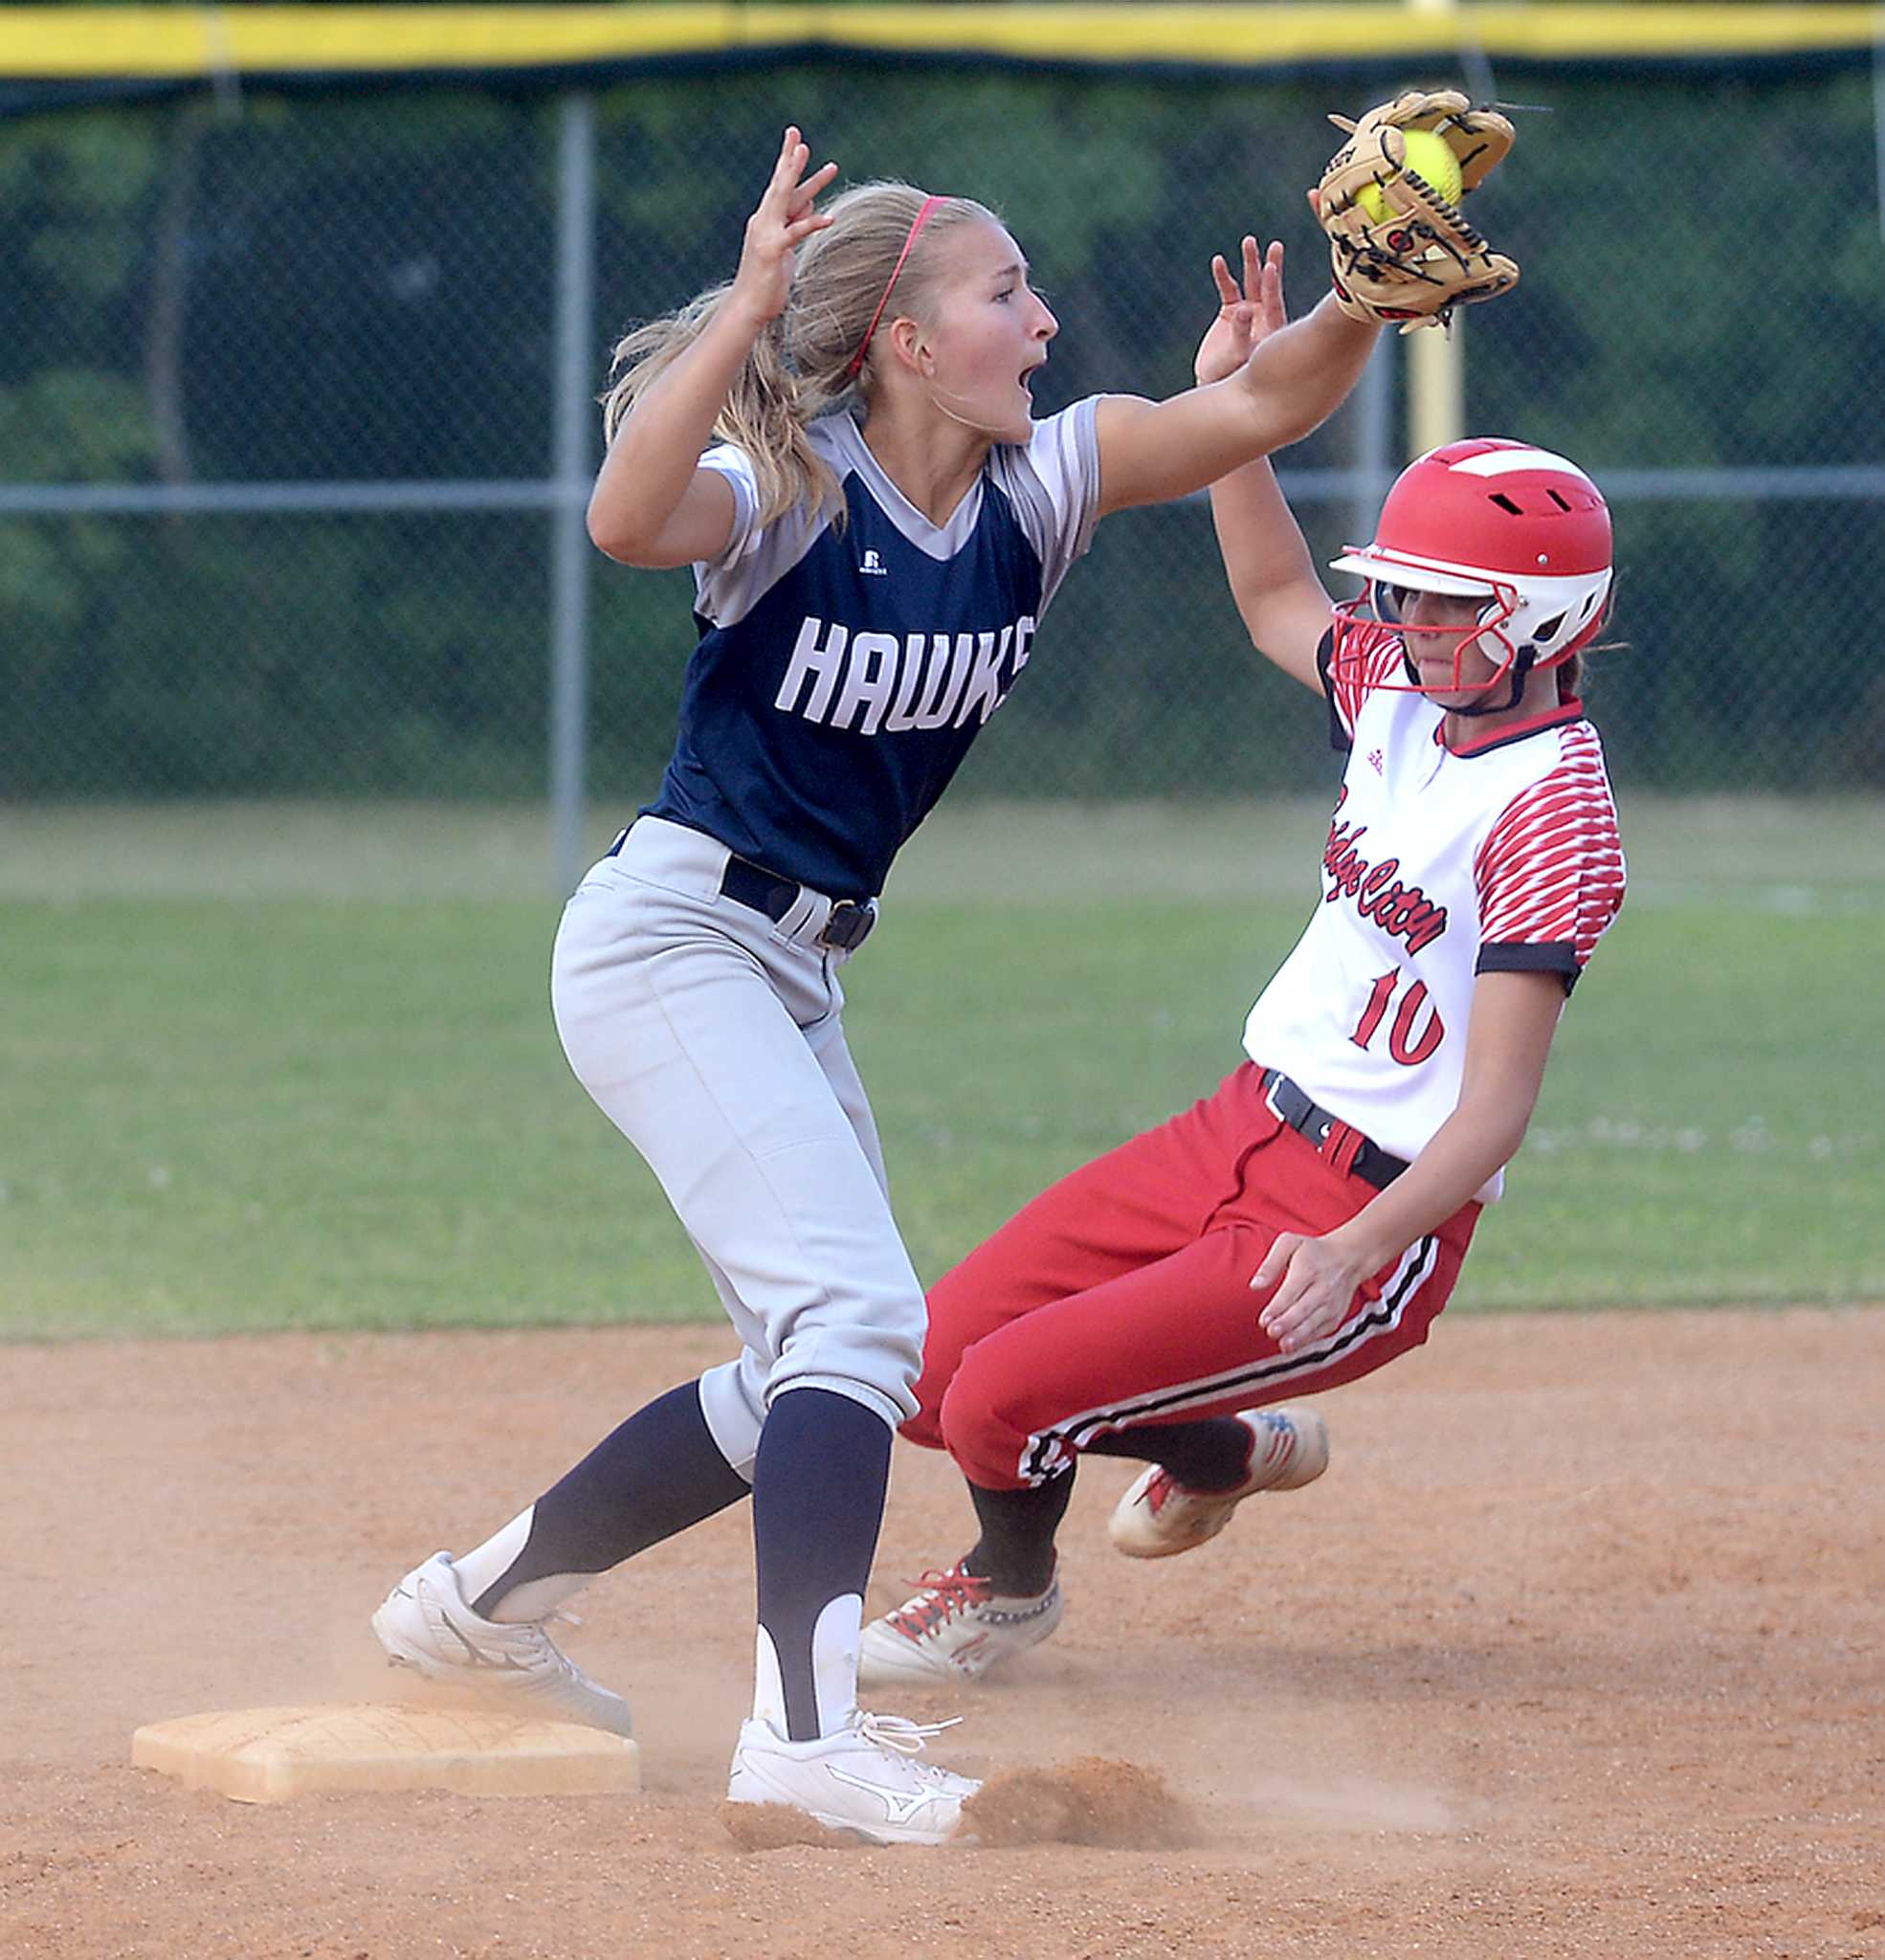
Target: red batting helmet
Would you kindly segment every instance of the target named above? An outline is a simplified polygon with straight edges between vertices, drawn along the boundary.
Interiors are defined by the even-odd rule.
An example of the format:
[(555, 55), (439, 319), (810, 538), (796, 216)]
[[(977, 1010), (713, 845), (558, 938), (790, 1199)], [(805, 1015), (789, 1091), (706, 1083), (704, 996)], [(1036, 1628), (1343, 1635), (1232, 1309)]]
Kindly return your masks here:
[(1558, 665), (1594, 638), (1602, 624), (1612, 579), (1612, 531), (1607, 504), (1595, 482), (1563, 457), (1505, 437), (1475, 437), (1438, 447), (1408, 465), (1387, 493), (1371, 545), (1347, 547), (1332, 568), (1360, 574), (1370, 582), (1365, 597), (1338, 606), (1335, 662), (1364, 658), (1370, 636), (1352, 631), (1364, 604), (1381, 618), (1380, 588), (1403, 588), (1486, 600), (1477, 628), (1459, 647), (1482, 640), (1497, 670), (1481, 691), (1510, 676), (1510, 696), (1497, 706), (1516, 705), (1531, 670)]

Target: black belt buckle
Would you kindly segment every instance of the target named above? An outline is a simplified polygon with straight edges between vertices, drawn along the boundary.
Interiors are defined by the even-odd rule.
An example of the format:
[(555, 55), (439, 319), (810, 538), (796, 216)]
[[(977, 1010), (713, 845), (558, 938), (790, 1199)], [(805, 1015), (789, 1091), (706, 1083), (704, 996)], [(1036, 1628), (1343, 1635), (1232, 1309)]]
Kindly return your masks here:
[[(1280, 1120), (1310, 1141), (1319, 1150), (1325, 1145), (1337, 1118), (1315, 1102), (1297, 1083), (1275, 1069), (1266, 1071), (1264, 1096)], [(1364, 1136), (1360, 1142), (1351, 1165), (1351, 1171), (1378, 1189), (1385, 1189), (1408, 1168), (1407, 1162), (1384, 1150)]]
[(853, 951), (863, 943), (876, 923), (876, 912), (873, 902), (839, 900), (832, 903), (829, 916), (817, 938), (820, 945), (836, 950)]
[[(730, 855), (721, 881), (721, 893), (780, 924), (797, 902), (804, 888), (794, 881), (734, 855)], [(816, 937), (816, 944), (827, 948), (851, 952), (863, 943), (876, 922), (876, 910), (874, 901), (838, 900), (832, 903), (825, 924)]]

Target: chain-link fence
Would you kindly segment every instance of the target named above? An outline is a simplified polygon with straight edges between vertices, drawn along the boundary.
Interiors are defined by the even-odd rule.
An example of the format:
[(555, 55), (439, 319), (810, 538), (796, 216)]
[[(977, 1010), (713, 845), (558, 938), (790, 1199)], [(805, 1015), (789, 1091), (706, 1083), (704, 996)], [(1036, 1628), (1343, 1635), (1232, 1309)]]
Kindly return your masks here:
[[(17, 798), (301, 794), (540, 795), (546, 787), (555, 670), (567, 760), (587, 666), (587, 776), (592, 794), (639, 801), (659, 777), (691, 632), (687, 575), (625, 572), (589, 554), (559, 576), (555, 542), (595, 460), (596, 416), (558, 479), (557, 400), (594, 397), (613, 335), (730, 271), (745, 216), (788, 117), (853, 179), (889, 174), (982, 197), (1005, 212), (1064, 323), (1035, 399), (1048, 410), (1096, 390), (1175, 391), (1214, 304), (1206, 265), (1247, 229), (1286, 238), (1298, 306), (1322, 290), (1325, 266), (1301, 200), (1332, 141), (1322, 110), (1382, 92), (1375, 83), (1087, 79), (852, 66), (639, 82), (602, 92), (574, 122), (566, 100), (458, 91), (191, 101), (0, 122), (0, 793)], [(1474, 202), (1476, 219), (1525, 266), (1520, 291), (1465, 322), (1468, 425), (1564, 450), (1606, 484), (1618, 521), (1622, 652), (1598, 658), (1594, 695), (1621, 779), (1658, 788), (1885, 785), (1885, 695), (1866, 600), (1885, 546), (1885, 284), (1871, 83), (1857, 73), (1774, 74), (1711, 91), (1644, 76), (1531, 83), (1516, 161)], [(965, 791), (1060, 795), (1236, 793), (1319, 787), (1318, 707), (1248, 653), (1200, 503), (1114, 518), (1057, 603), (1029, 674), (965, 769)], [(1403, 449), (1399, 345), (1334, 421), (1280, 461), (1320, 555), (1362, 529)], [(558, 366), (558, 306), (578, 305), (576, 373)]]

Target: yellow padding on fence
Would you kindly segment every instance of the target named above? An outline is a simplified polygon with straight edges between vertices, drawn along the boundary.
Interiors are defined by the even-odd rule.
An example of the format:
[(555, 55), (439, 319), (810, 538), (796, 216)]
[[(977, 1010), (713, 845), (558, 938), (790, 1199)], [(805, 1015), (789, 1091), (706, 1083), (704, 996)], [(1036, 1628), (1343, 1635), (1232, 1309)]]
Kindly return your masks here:
[(1493, 59), (1633, 60), (1859, 53), (1885, 39), (1885, 6), (1849, 4), (1463, 6), (1448, 12), (1372, 5), (730, 6), (405, 7), (399, 6), (0, 8), (0, 78), (46, 81), (454, 71), (497, 73), (542, 67), (632, 66), (670, 58), (766, 50), (990, 56), (1014, 60), (1127, 67), (1164, 63), (1247, 69), (1443, 55), (1473, 46)]

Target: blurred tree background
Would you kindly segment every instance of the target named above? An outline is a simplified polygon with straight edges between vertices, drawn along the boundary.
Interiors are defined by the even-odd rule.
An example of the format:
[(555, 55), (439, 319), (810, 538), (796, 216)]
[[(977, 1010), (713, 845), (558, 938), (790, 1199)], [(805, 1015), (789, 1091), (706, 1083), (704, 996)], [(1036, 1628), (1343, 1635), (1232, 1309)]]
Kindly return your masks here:
[[(491, 86), (315, 94), (256, 91), (0, 118), (0, 616), (5, 646), (0, 794), (22, 798), (295, 794), (534, 796), (543, 786), (558, 102), (550, 92)], [(1771, 65), (1723, 79), (1616, 68), (1526, 77), (1517, 156), (1474, 202), (1474, 217), (1525, 270), (1518, 294), (1465, 320), (1468, 425), (1563, 450), (1611, 488), (1619, 536), (1619, 653), (1599, 657), (1593, 694), (1622, 782), (1664, 789), (1885, 787), (1885, 687), (1862, 604), (1885, 551), (1885, 284), (1872, 78), (1860, 69)], [(851, 180), (888, 175), (981, 197), (1005, 213), (1064, 323), (1035, 397), (1044, 412), (1095, 391), (1174, 392), (1214, 306), (1207, 262), (1247, 230), (1286, 240), (1297, 309), (1323, 290), (1326, 264), (1301, 198), (1332, 145), (1325, 109), (1360, 106), (1413, 77), (1134, 77), (916, 66), (887, 59), (637, 79), (598, 90), (596, 390), (620, 329), (723, 277), (787, 119)], [(1029, 795), (1236, 794), (1319, 788), (1318, 707), (1248, 655), (1201, 505), (1114, 518), (1055, 607), (1026, 679), (964, 772), (965, 790)], [(588, 776), (598, 791), (643, 797), (665, 761), (691, 629), (686, 574), (646, 578), (594, 561)], [(182, 517), (49, 508), (32, 486), (253, 485), (255, 504)], [(1280, 461), (1286, 473), (1346, 470), (1359, 441), (1353, 406)], [(1352, 501), (1308, 479), (1298, 511), (1323, 558), (1356, 529)], [(461, 507), (347, 509), (347, 485), (455, 485)], [(332, 486), (335, 508), (263, 508), (266, 485)]]

